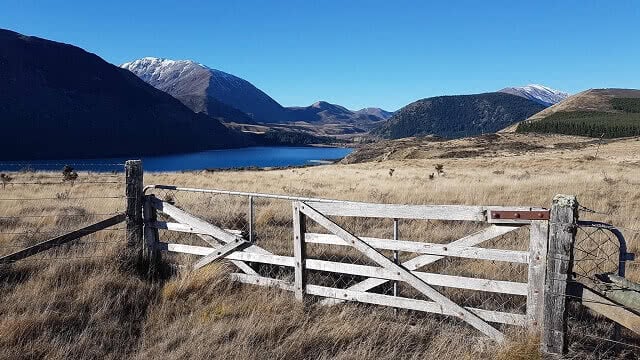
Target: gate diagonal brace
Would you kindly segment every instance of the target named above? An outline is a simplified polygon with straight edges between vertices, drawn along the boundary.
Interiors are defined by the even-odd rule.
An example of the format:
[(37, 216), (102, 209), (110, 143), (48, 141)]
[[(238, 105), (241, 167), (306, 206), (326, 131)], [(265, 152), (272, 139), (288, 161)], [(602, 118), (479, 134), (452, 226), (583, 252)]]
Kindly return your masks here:
[(486, 335), (498, 342), (501, 343), (505, 340), (505, 335), (493, 327), (476, 315), (456, 303), (442, 294), (412, 273), (404, 267), (394, 263), (368, 244), (356, 236), (350, 233), (305, 203), (301, 202), (297, 204), (301, 212), (320, 225), (341, 238), (376, 263), (386, 269), (397, 273), (404, 281), (448, 311), (455, 314), (456, 317), (464, 321)]
[(193, 269), (196, 270), (201, 268), (213, 262), (222, 258), (235, 251), (241, 250), (250, 244), (249, 242), (241, 239), (237, 239), (234, 241), (226, 244), (218, 248), (208, 255), (205, 256), (198, 261), (194, 264)]

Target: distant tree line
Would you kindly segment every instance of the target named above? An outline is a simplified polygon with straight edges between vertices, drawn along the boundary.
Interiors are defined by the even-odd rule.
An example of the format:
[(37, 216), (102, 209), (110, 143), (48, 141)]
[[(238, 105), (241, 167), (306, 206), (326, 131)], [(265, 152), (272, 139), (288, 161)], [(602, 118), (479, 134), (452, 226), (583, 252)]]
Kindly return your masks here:
[(307, 133), (281, 130), (274, 130), (272, 129), (262, 134), (255, 134), (254, 137), (257, 142), (262, 145), (269, 145), (273, 146), (284, 145), (300, 145), (323, 144), (332, 144), (344, 142), (343, 140), (331, 137), (311, 135)]
[(626, 112), (633, 113), (640, 113), (640, 98), (612, 98), (611, 103), (614, 109), (619, 110)]
[[(594, 137), (599, 137), (604, 134), (604, 138), (612, 138), (632, 136), (640, 136), (640, 111), (632, 113), (579, 112), (558, 112), (538, 121), (526, 121), (519, 124), (515, 132), (522, 133), (532, 132), (541, 133), (554, 133)], [(635, 105), (628, 103), (622, 104), (628, 109)]]

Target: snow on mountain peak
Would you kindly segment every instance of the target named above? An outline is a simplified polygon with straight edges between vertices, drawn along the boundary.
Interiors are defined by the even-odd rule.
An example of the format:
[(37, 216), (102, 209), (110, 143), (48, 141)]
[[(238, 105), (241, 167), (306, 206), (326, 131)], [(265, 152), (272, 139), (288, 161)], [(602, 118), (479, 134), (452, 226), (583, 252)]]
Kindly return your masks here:
[(499, 92), (507, 93), (523, 97), (537, 102), (546, 106), (550, 106), (562, 101), (568, 97), (568, 93), (557, 90), (538, 84), (529, 84), (529, 85), (518, 87), (508, 87), (501, 90)]

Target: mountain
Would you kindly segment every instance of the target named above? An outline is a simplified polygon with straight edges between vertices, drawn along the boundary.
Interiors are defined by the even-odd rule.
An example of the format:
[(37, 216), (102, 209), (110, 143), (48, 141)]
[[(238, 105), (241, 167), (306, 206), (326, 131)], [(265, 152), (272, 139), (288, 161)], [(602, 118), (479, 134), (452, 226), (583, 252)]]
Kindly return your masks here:
[(319, 101), (307, 107), (288, 107), (288, 120), (292, 122), (300, 121), (312, 123), (335, 124), (362, 124), (366, 125), (383, 120), (385, 111), (380, 109), (368, 111), (353, 111), (339, 105), (333, 104), (323, 101)]
[(356, 114), (369, 115), (373, 116), (380, 119), (385, 120), (389, 118), (393, 115), (393, 112), (389, 112), (382, 109), (373, 107), (368, 107), (370, 108), (364, 108), (355, 112)]
[(634, 136), (640, 135), (640, 90), (630, 89), (590, 89), (574, 95), (561, 102), (533, 115), (521, 123), (509, 127), (503, 131), (550, 133), (556, 133), (597, 137), (603, 136), (609, 138), (613, 137)]
[(393, 116), (372, 132), (375, 135), (393, 139), (425, 135), (435, 135), (450, 138), (454, 138), (494, 132), (543, 110), (546, 107), (534, 101), (519, 96), (498, 92), (469, 95), (441, 96), (423, 99), (412, 103), (395, 112)]
[(0, 135), (0, 157), (4, 159), (31, 159), (124, 156), (132, 156), (211, 149), (244, 145), (240, 134), (228, 129), (218, 121), (203, 114), (196, 114), (173, 97), (150, 86), (130, 72), (108, 63), (97, 56), (75, 46), (19, 34), (12, 31), (0, 29), (0, 120), (2, 124)]
[[(174, 60), (149, 57), (122, 64), (121, 67), (130, 71), (151, 85), (177, 98), (196, 112), (204, 112), (215, 117), (222, 117), (234, 122), (247, 123), (255, 121), (264, 122), (279, 122), (286, 119), (287, 111), (278, 103), (262, 91), (247, 81), (238, 77), (206, 66), (190, 60)], [(236, 109), (248, 115), (249, 117), (239, 114)]]
[(331, 123), (340, 122), (350, 122), (354, 114), (353, 112), (339, 105), (331, 104), (324, 101), (319, 101), (307, 107), (287, 107), (289, 121), (300, 121), (316, 123), (317, 122)]
[(546, 106), (550, 106), (560, 102), (567, 98), (570, 94), (541, 85), (535, 84), (531, 84), (520, 87), (507, 87), (498, 91), (501, 92), (519, 96), (535, 101)]
[[(390, 113), (378, 108), (367, 108), (355, 112), (338, 105), (320, 101), (305, 107), (283, 107), (270, 97), (247, 81), (235, 76), (206, 66), (191, 60), (173, 60), (148, 57), (122, 64), (122, 68), (129, 70), (151, 85), (174, 96), (196, 112), (204, 112), (223, 121), (249, 124), (257, 122), (266, 123), (285, 123), (292, 122), (356, 124), (376, 122), (388, 118)], [(250, 116), (245, 118), (237, 112), (244, 112)]]

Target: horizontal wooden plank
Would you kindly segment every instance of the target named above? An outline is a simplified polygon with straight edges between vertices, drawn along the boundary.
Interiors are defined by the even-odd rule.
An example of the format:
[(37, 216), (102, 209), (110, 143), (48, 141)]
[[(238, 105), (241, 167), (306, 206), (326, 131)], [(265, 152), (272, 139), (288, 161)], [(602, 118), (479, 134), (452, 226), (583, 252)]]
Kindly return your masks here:
[(324, 202), (305, 202), (305, 203), (324, 215), (333, 216), (343, 216), (404, 219), (439, 220), (485, 221), (486, 218), (483, 207), (479, 206), (445, 205), (409, 205), (387, 204), (379, 204), (355, 202), (330, 203)]
[[(430, 285), (440, 286), (480, 291), (520, 295), (526, 296), (527, 292), (527, 284), (515, 282), (473, 278), (422, 272), (412, 271), (412, 273), (425, 282)], [(393, 271), (381, 267), (373, 266), (341, 263), (314, 259), (306, 259), (306, 265), (307, 269), (346, 274), (397, 281), (403, 281), (403, 278)]]
[[(271, 254), (247, 252), (248, 248), (241, 251), (234, 252), (225, 256), (225, 259), (263, 263), (281, 266), (294, 267), (294, 257), (280, 256)], [(188, 245), (159, 242), (158, 246), (160, 250), (165, 251), (198, 255), (206, 256), (214, 252), (217, 248)]]
[[(308, 294), (333, 298), (348, 301), (356, 301), (362, 303), (366, 303), (393, 307), (439, 314), (455, 316), (455, 314), (447, 310), (439, 304), (435, 302), (372, 293), (326, 287), (315, 285), (306, 285), (306, 292)], [(525, 326), (526, 320), (524, 315), (502, 312), (491, 311), (478, 308), (464, 307), (485, 321), (521, 326)]]
[[(306, 293), (313, 295), (358, 302), (426, 312), (447, 315), (453, 315), (448, 313), (437, 303), (430, 301), (419, 300), (365, 292), (319, 286), (317, 285), (306, 285)], [(525, 315), (503, 312), (492, 311), (468, 307), (464, 307), (486, 321), (518, 326), (524, 326), (526, 322)], [(237, 273), (232, 273), (230, 276), (232, 280), (248, 284), (258, 285), (278, 288), (289, 291), (294, 291), (294, 285), (284, 280)]]
[[(415, 275), (430, 285), (442, 286), (456, 288), (526, 296), (527, 292), (527, 284), (525, 283), (472, 278), (458, 276), (419, 272), (413, 271)], [(306, 259), (306, 269), (369, 277), (388, 280), (402, 281), (401, 277), (394, 272), (381, 267), (364, 265), (350, 264), (313, 259)], [(271, 264), (275, 265), (293, 267), (296, 261), (293, 257), (242, 252), (233, 252), (224, 258), (228, 259)], [(200, 255), (207, 255), (213, 252), (214, 248), (177, 244), (169, 244), (160, 242), (159, 245), (161, 250)]]
[[(179, 232), (197, 234), (206, 234), (207, 232), (189, 225), (177, 222), (171, 222), (157, 221), (150, 224), (152, 228), (160, 229)], [(237, 235), (241, 235), (243, 231), (234, 229), (223, 229), (232, 234)]]
[[(544, 208), (538, 207), (514, 207), (492, 206), (485, 206), (487, 221), (488, 223), (497, 224), (516, 224), (525, 225), (533, 223), (531, 222), (541, 219), (529, 219), (523, 218), (517, 219), (513, 219), (497, 217), (495, 213), (498, 212), (498, 216), (502, 212), (549, 212), (549, 210)], [(544, 220), (548, 219), (548, 215)]]
[[(529, 253), (522, 251), (480, 248), (476, 247), (461, 246), (446, 244), (439, 244), (399, 240), (365, 237), (359, 237), (367, 244), (374, 248), (380, 249), (400, 251), (465, 258), (496, 261), (501, 261), (527, 264), (529, 260)], [(308, 243), (327, 244), (332, 245), (351, 246), (338, 236), (333, 234), (305, 233), (305, 241)]]
[(80, 238), (115, 225), (124, 221), (126, 218), (125, 214), (119, 214), (109, 218), (82, 228), (56, 237), (42, 242), (0, 258), (0, 263), (5, 263), (20, 260), (49, 249)]
[(243, 283), (257, 285), (281, 288), (279, 289), (290, 291), (294, 291), (294, 284), (280, 279), (276, 279), (265, 277), (245, 274), (241, 273), (231, 273), (230, 276), (232, 280), (237, 281)]

